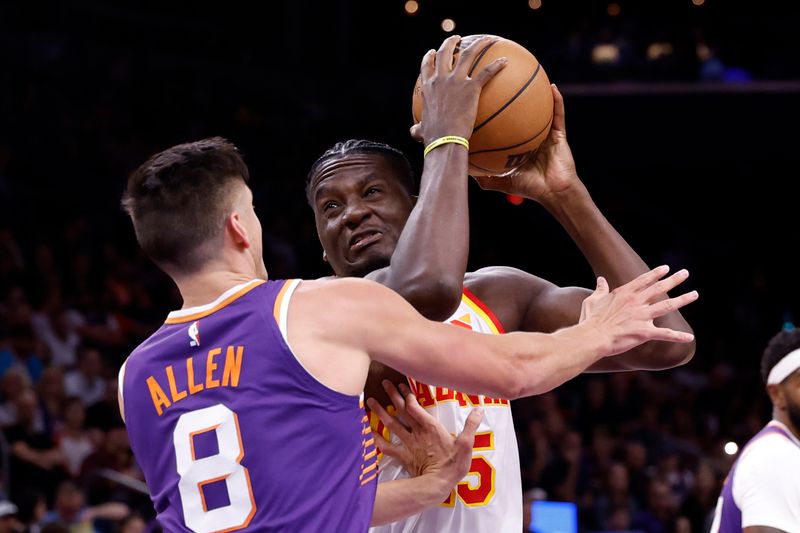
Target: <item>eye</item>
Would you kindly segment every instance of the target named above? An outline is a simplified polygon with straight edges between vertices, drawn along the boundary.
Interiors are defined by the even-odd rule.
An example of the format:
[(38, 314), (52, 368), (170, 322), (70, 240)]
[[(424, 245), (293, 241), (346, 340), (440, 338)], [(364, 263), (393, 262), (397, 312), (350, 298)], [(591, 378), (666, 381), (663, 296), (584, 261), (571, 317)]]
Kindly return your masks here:
[(323, 207), (323, 211), (326, 212), (339, 206), (339, 204), (333, 201), (330, 201), (325, 203)]
[(377, 187), (369, 187), (366, 192), (365, 195), (368, 196), (376, 193), (381, 192), (381, 189)]

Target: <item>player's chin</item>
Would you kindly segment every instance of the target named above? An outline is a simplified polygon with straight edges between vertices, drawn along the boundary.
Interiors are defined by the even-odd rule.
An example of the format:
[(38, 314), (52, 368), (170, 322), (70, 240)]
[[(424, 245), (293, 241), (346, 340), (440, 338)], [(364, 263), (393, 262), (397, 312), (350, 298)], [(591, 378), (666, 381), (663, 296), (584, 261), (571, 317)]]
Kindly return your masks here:
[(391, 258), (391, 253), (383, 253), (379, 250), (368, 249), (363, 251), (348, 264), (348, 276), (355, 277), (363, 277), (376, 270), (389, 266)]

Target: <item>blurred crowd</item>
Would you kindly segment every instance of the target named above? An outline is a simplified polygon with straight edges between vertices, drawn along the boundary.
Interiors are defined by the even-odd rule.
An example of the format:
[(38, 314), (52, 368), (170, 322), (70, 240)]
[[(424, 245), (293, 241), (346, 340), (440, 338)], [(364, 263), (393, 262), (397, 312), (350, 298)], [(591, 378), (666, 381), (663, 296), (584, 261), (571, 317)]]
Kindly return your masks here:
[(51, 242), (34, 243), (29, 247), (21, 246), (9, 230), (0, 230), (0, 502), (0, 532), (10, 531), (7, 522), (12, 519), (27, 531), (62, 531), (79, 532), (142, 531), (154, 515), (141, 476), (132, 455), (117, 405), (117, 370), (132, 346), (152, 330), (155, 315), (150, 298), (146, 280), (137, 274), (136, 264), (118, 257), (113, 247), (106, 247), (99, 262), (90, 252), (79, 227), (71, 227), (58, 237), (58, 248)]
[[(738, 372), (729, 363), (718, 363), (707, 373), (684, 368), (663, 372), (639, 372), (602, 375), (584, 375), (551, 393), (514, 403), (524, 486), (528, 502), (537, 499), (576, 502), (582, 531), (636, 531), (648, 533), (701, 533), (709, 531), (722, 483), (735, 458), (736, 449), (762, 428), (770, 413), (768, 401), (756, 372), (749, 374)], [(741, 390), (754, 391), (746, 396)]]
[[(160, 325), (167, 311), (181, 306), (175, 287), (134, 248), (97, 239), (89, 224), (79, 221), (67, 224), (48, 239), (21, 240), (7, 229), (0, 230), (0, 516), (0, 533), (5, 519), (28, 531), (137, 532), (153, 526), (153, 514), (117, 408), (117, 370), (131, 349)], [(768, 413), (764, 398), (740, 395), (739, 390), (761, 390), (757, 376), (737, 371), (722, 361), (706, 372), (684, 368), (658, 373), (641, 372), (584, 376), (547, 395), (514, 403), (524, 484), (527, 498), (575, 502), (579, 507), (581, 531), (707, 532), (722, 478), (733, 458), (723, 451), (727, 440), (743, 443), (761, 427)]]

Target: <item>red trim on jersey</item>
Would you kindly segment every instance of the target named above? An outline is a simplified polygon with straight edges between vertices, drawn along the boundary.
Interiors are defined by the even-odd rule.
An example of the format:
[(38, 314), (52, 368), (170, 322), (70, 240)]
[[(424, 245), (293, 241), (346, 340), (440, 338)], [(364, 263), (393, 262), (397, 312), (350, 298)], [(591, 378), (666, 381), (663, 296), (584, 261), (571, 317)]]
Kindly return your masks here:
[(491, 320), (500, 333), (507, 333), (499, 320), (494, 313), (490, 310), (488, 306), (483, 302), (468, 289), (465, 286), (463, 289), (464, 296), (465, 295), (483, 311), (484, 311)]

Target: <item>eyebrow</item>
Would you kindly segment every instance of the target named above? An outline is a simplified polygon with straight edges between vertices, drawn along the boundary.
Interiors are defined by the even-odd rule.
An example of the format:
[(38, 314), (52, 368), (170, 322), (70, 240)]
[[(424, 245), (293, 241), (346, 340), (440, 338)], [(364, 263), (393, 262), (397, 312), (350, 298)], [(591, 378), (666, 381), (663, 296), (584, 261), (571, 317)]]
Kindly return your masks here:
[[(374, 173), (370, 173), (363, 176), (358, 180), (357, 186), (362, 187), (368, 183), (375, 180), (383, 180), (385, 179)], [(318, 201), (320, 197), (328, 193), (329, 186), (324, 183), (323, 179), (323, 183), (319, 185), (315, 188), (314, 197), (314, 202)]]

